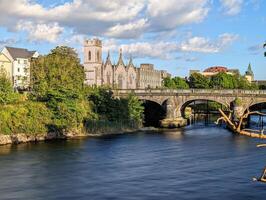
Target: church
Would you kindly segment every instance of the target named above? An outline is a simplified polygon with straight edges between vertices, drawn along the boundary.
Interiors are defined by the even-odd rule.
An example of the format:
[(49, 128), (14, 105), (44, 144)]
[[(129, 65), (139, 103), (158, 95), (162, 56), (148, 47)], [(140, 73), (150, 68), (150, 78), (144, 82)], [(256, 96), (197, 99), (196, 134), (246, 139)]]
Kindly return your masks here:
[(127, 65), (123, 62), (122, 49), (120, 49), (118, 61), (117, 63), (113, 63), (112, 64), (109, 51), (105, 61), (102, 61), (102, 41), (98, 39), (94, 39), (90, 40), (84, 40), (84, 68), (86, 76), (85, 83), (92, 86), (110, 86), (111, 88), (122, 89), (137, 89), (154, 88), (158, 88), (162, 87), (162, 82), (165, 77), (172, 76), (163, 70), (155, 70), (152, 64), (141, 64), (139, 69), (135, 66), (131, 57)]

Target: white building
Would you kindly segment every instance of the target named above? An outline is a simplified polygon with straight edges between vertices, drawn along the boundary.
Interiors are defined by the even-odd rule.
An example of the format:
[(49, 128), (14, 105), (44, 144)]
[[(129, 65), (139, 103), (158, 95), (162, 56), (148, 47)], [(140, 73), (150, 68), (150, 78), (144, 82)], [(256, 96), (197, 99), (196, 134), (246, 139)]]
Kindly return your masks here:
[(37, 58), (39, 55), (39, 53), (35, 51), (30, 51), (26, 49), (21, 48), (5, 47), (2, 51), (2, 52), (12, 63), (12, 79), (13, 87), (17, 89), (25, 89), (29, 86), (30, 78), (30, 63), (32, 58)]
[(131, 57), (128, 63), (124, 62), (122, 53), (122, 49), (120, 49), (118, 61), (117, 63), (112, 63), (109, 52), (105, 62), (102, 59), (102, 41), (98, 39), (94, 39), (90, 40), (84, 40), (84, 68), (86, 76), (85, 83), (89, 85), (93, 85), (98, 86), (105, 85), (109, 86), (113, 88), (124, 89), (131, 89), (142, 88), (140, 89), (149, 88), (158, 88), (162, 87), (163, 78), (170, 76), (172, 76), (165, 71), (161, 70), (155, 70), (153, 64), (141, 64), (140, 68), (134, 66), (132, 58)]

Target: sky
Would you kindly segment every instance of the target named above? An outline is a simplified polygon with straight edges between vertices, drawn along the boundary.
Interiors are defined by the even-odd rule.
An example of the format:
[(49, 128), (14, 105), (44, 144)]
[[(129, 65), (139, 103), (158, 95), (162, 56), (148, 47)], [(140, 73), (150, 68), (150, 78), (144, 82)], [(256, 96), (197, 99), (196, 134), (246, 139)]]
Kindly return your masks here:
[(191, 69), (202, 70), (212, 66), (223, 66), (240, 69), (241, 74), (245, 72), (250, 62), (252, 66), (256, 80), (266, 80), (266, 59), (263, 55), (263, 44), (266, 40), (266, 0), (132, 0), (128, 1), (122, 0), (6, 0), (0, 0), (0, 48), (7, 46), (26, 48), (30, 50), (36, 50), (42, 54), (48, 54), (52, 48), (62, 45), (66, 45), (76, 49), (82, 61), (83, 57), (83, 39), (99, 38), (103, 41), (104, 59), (108, 51), (110, 51), (113, 62), (117, 62), (119, 49), (123, 50), (126, 64), (129, 57), (133, 57), (134, 64), (138, 66), (142, 63), (153, 63), (157, 69), (163, 69), (169, 71), (172, 75), (186, 77)]

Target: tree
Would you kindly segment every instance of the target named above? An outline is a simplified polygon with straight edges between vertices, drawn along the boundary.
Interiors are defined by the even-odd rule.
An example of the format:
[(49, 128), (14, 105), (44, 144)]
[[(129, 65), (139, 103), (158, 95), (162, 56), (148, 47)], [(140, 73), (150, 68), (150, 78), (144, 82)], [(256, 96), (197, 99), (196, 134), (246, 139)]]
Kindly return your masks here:
[(53, 116), (52, 115), (53, 122), (49, 128), (53, 131), (63, 131), (69, 129), (81, 127), (83, 120), (90, 114), (89, 103), (85, 99), (83, 95), (83, 85), (85, 78), (84, 71), (77, 54), (72, 48), (61, 46), (62, 47), (57, 47), (51, 51), (48, 55), (42, 56), (33, 61), (31, 67), (31, 77), (32, 95), (33, 99), (45, 102), (48, 107), (52, 112)]
[(177, 77), (171, 78), (168, 77), (164, 79), (164, 85), (166, 88), (175, 89), (188, 89), (189, 87), (189, 86), (185, 80), (180, 77)]
[(40, 57), (32, 61), (31, 68), (31, 85), (34, 96), (38, 99), (42, 100), (47, 97), (47, 92), (53, 90), (57, 91), (64, 90), (68, 90), (77, 93), (81, 93), (85, 77), (84, 71), (77, 54), (74, 49), (64, 46), (60, 46), (62, 47), (57, 47), (51, 51), (48, 55)]
[(90, 102), (91, 100), (93, 107), (93, 111), (98, 114), (97, 118), (101, 120), (116, 121), (125, 121), (130, 120), (138, 122), (141, 122), (143, 117), (142, 117), (144, 109), (141, 102), (138, 99), (135, 95), (131, 94), (126, 98), (124, 98), (118, 99), (113, 97), (113, 94), (111, 90), (107, 88), (101, 87), (97, 87), (99, 88), (94, 88), (89, 91), (87, 96)]
[(232, 75), (222, 72), (216, 75), (212, 76), (210, 82), (211, 87), (215, 89), (233, 89), (237, 88), (237, 82), (236, 78)]
[(1, 69), (0, 72), (0, 104), (7, 104), (12, 103), (18, 99), (18, 94), (15, 93), (13, 89), (11, 81), (7, 76), (5, 71), (3, 70), (5, 69)]
[(143, 107), (142, 103), (134, 94), (130, 94), (127, 99), (128, 103), (129, 120), (135, 121), (138, 122), (142, 122), (143, 118), (144, 107)]
[(194, 73), (190, 75), (189, 80), (189, 84), (190, 88), (194, 88), (207, 89), (210, 87), (210, 82), (209, 78), (208, 78), (201, 74), (198, 73)]

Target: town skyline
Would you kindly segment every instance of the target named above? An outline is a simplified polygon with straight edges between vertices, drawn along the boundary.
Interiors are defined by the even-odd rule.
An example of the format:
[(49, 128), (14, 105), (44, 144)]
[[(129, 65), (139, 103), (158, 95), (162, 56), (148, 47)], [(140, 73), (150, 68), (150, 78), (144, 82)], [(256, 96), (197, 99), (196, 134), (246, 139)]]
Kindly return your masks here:
[[(266, 61), (263, 55), (263, 44), (265, 40), (266, 30), (262, 28), (266, 26), (266, 18), (263, 12), (266, 8), (262, 0), (251, 0), (247, 1), (237, 0), (230, 0), (210, 1), (206, 0), (194, 1), (181, 1), (167, 0), (163, 6), (158, 6), (160, 2), (153, 0), (147, 1), (137, 0), (127, 3), (118, 0), (111, 3), (100, 1), (94, 6), (90, 7), (91, 0), (59, 1), (26, 1), (16, 0), (11, 3), (5, 0), (0, 3), (1, 16), (0, 27), (0, 47), (11, 46), (36, 50), (42, 54), (47, 54), (49, 50), (59, 45), (67, 45), (76, 48), (83, 63), (82, 42), (86, 39), (98, 37), (103, 41), (103, 58), (107, 58), (107, 51), (110, 50), (113, 61), (117, 62), (119, 50), (121, 47), (126, 60), (131, 54), (134, 60), (134, 64), (138, 66), (142, 63), (152, 63), (160, 70), (166, 69), (174, 76), (186, 77), (191, 69), (203, 70), (212, 66), (224, 66), (230, 68), (238, 68), (243, 75), (246, 70), (250, 62), (257, 80), (266, 79), (264, 71)], [(4, 9), (7, 4), (15, 9), (13, 11)]]

